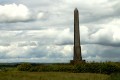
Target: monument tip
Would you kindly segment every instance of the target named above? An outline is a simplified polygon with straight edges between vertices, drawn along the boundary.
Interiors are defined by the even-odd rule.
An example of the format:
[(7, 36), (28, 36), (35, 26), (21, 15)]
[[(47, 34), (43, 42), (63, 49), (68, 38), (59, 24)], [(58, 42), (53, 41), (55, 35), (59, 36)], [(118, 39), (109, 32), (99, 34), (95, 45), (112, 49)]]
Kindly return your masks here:
[(76, 7), (74, 11), (78, 11), (78, 9)]

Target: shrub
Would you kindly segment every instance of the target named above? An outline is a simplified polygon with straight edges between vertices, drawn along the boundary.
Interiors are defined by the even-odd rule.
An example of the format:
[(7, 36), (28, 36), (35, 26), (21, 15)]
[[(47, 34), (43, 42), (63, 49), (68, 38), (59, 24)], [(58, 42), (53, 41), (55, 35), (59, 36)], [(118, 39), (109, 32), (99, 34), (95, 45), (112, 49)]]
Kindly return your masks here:
[(50, 66), (44, 65), (39, 65), (41, 66), (36, 66), (30, 67), (32, 68), (28, 71), (35, 72), (48, 72), (53, 71), (53, 67), (49, 65)]
[(70, 65), (53, 65), (53, 71), (66, 72), (73, 72), (74, 70), (74, 66)]
[(34, 68), (34, 66), (30, 68), (29, 71), (32, 72), (38, 72), (39, 68), (40, 67), (35, 66)]
[(20, 71), (24, 71), (39, 72), (70, 72), (85, 73), (96, 73), (109, 74), (113, 73), (120, 72), (120, 67), (116, 65), (109, 63), (82, 63), (78, 65), (71, 65), (67, 64), (68, 65), (58, 64), (53, 65), (55, 64), (51, 65), (40, 65), (32, 66), (31, 64), (25, 63), (23, 64), (21, 64), (17, 66), (17, 69)]
[(29, 71), (31, 69), (32, 65), (28, 63), (25, 63), (18, 65), (17, 68), (19, 71)]
[(73, 72), (74, 68), (74, 66), (70, 65), (42, 65), (38, 66), (35, 66), (30, 69), (30, 71), (31, 71), (34, 72), (32, 71), (43, 72)]
[(111, 64), (105, 63), (104, 63), (100, 65), (100, 73), (110, 74), (113, 73), (119, 72), (119, 67)]
[(80, 72), (84, 73), (88, 72), (93, 73), (97, 73), (110, 74), (115, 72), (119, 72), (119, 70), (120, 68), (114, 65), (109, 64), (105, 63), (83, 63), (85, 64), (76, 65), (75, 70), (75, 72)]
[(39, 70), (37, 71), (42, 72), (48, 72), (53, 71), (53, 67), (49, 65), (48, 66), (46, 65), (42, 65), (44, 66), (39, 66)]

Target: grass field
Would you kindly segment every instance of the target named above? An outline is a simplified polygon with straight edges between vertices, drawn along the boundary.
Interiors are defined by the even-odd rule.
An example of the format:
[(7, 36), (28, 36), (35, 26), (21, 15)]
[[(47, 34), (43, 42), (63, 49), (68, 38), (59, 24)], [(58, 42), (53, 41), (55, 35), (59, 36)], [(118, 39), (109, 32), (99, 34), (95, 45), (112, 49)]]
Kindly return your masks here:
[(109, 76), (108, 75), (100, 74), (86, 73), (74, 73), (60, 72), (25, 72), (11, 71), (13, 72), (7, 71), (9, 72), (0, 72), (0, 80), (106, 80)]

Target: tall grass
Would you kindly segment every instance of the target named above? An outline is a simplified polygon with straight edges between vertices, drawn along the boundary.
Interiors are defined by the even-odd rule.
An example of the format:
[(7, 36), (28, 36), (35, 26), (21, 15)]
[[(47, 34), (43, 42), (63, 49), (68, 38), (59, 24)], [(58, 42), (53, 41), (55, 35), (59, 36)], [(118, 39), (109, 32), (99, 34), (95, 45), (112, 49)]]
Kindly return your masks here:
[(112, 73), (108, 79), (109, 80), (120, 80), (120, 73), (113, 73), (113, 75)]
[(12, 71), (14, 72), (0, 72), (0, 80), (106, 80), (109, 76), (108, 75), (100, 74), (85, 73), (74, 73), (60, 72), (18, 72)]

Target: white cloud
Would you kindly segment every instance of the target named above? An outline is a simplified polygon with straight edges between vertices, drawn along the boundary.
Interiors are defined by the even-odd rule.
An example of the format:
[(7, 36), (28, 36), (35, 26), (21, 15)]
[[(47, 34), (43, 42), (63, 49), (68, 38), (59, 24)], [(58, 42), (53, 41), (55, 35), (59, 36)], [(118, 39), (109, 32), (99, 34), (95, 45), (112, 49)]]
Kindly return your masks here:
[(100, 24), (97, 26), (100, 26), (100, 29), (97, 29), (99, 30), (94, 33), (90, 35), (90, 41), (93, 43), (95, 43), (103, 45), (104, 45), (119, 46), (120, 44), (120, 40), (119, 36), (120, 32), (119, 24), (120, 20), (118, 19), (114, 19), (108, 23), (104, 24)]
[[(0, 15), (1, 19), (0, 22), (14, 22), (12, 23), (0, 23), (0, 29), (4, 29), (8, 31), (1, 30), (0, 33), (0, 45), (0, 57), (10, 61), (22, 61), (49, 62), (62, 62), (68, 61), (72, 59), (73, 51), (72, 47), (73, 43), (73, 33), (74, 21), (73, 16), (74, 18), (73, 12), (75, 7), (77, 7), (79, 11), (80, 21), (80, 33), (81, 37), (82, 51), (83, 59), (85, 59), (89, 61), (101, 61), (101, 60), (105, 61), (108, 60), (117, 61), (119, 60), (120, 36), (119, 38), (120, 30), (120, 19), (119, 21), (120, 15), (120, 5), (119, 7), (120, 1), (116, 0), (98, 0), (100, 1), (92, 0), (78, 0), (74, 1), (66, 0), (52, 0), (54, 1), (48, 0), (41, 1), (39, 0), (31, 0), (27, 1), (23, 0), (16, 0), (18, 1), (14, 4), (5, 4), (4, 0), (4, 5), (0, 5)], [(33, 21), (21, 23), (20, 21), (26, 21), (31, 19), (31, 13)], [(12, 0), (10, 3), (14, 3), (14, 0)], [(7, 3), (9, 3), (10, 2), (8, 0)], [(20, 14), (13, 13), (16, 12)], [(20, 22), (18, 23), (13, 23), (15, 22)], [(6, 58), (10, 58), (11, 59), (6, 59)], [(3, 61), (2, 58), (0, 61)], [(1, 15), (4, 14), (5, 16)]]
[(84, 44), (90, 42), (89, 36), (90, 34), (90, 32), (87, 26), (80, 26), (80, 38), (81, 44)]
[(42, 12), (38, 12), (36, 18), (39, 20), (44, 20), (48, 19), (49, 16), (48, 13), (43, 11), (44, 12), (40, 11)]
[(59, 33), (58, 31), (54, 34), (56, 34), (56, 36), (55, 40), (56, 38), (55, 43), (57, 44), (64, 45), (69, 44), (73, 44), (73, 33), (69, 31), (71, 30), (69, 28), (65, 28), (67, 29), (61, 30)]
[(30, 11), (25, 5), (21, 4), (17, 5), (15, 3), (11, 4), (0, 5), (0, 19), (1, 17), (0, 22), (13, 22), (22, 21), (26, 21), (30, 19)]

